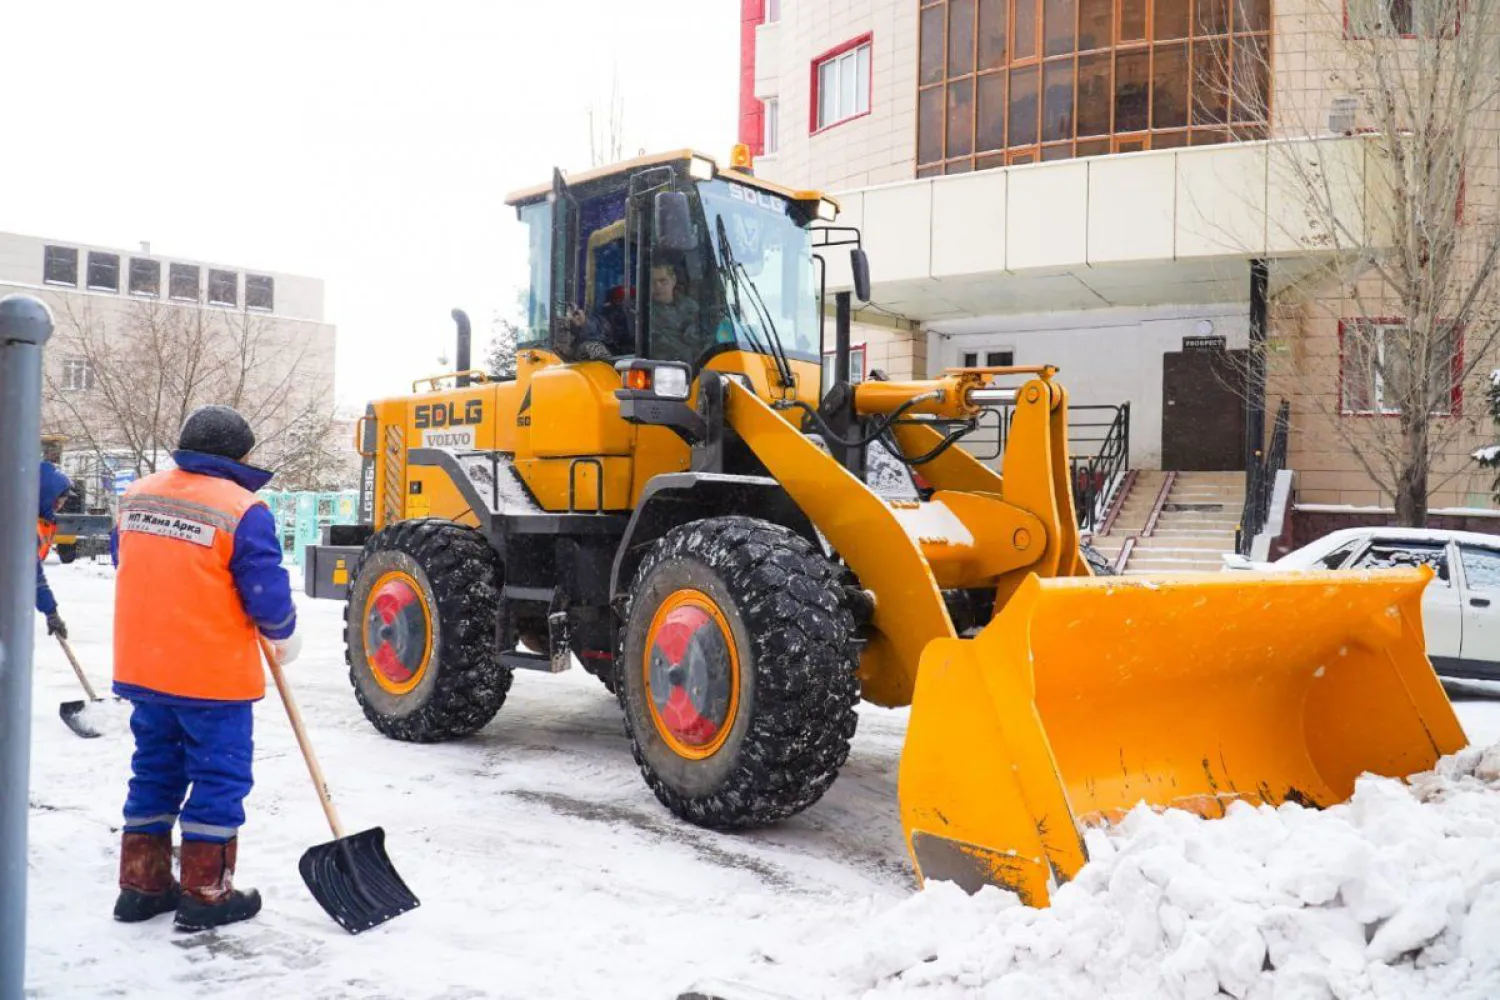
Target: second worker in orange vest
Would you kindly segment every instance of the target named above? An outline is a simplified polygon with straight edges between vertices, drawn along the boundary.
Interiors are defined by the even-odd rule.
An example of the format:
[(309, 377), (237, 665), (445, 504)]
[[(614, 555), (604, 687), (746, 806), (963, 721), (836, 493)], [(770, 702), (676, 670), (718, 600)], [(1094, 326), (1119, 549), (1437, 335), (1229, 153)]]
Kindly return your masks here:
[[(116, 919), (135, 922), (175, 909), (177, 927), (196, 930), (245, 919), (260, 911), (259, 894), (232, 886), (244, 800), (252, 786), (252, 704), (264, 696), (265, 683), (258, 636), (272, 640), (279, 662), (291, 663), (301, 644), (274, 518), (255, 492), (267, 485), (273, 474), (244, 463), (255, 443), (249, 424), (228, 406), (206, 406), (193, 411), (181, 428), (174, 469), (144, 477), (126, 491), (119, 510), (114, 692), (134, 703), (130, 725), (136, 742), (125, 814)], [(180, 818), (182, 833), (180, 884), (172, 878), (171, 831)]]

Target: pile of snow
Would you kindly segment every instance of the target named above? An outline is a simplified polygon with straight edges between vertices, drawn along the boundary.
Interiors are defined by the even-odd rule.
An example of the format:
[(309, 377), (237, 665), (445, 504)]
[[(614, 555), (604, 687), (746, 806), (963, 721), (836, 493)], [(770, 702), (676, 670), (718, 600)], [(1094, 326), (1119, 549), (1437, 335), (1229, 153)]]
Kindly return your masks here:
[(1185, 812), (1136, 809), (1116, 828), (1088, 832), (1089, 865), (1057, 892), (1050, 910), (1027, 909), (1008, 893), (990, 888), (971, 898), (949, 883), (938, 883), (867, 922), (852, 922), (837, 933), (761, 954), (758, 965), (740, 978), (749, 987), (797, 997), (925, 997), (1354, 998), (1500, 998), (1500, 747), (1462, 751), (1406, 784), (1374, 776), (1360, 780), (1352, 801), (1320, 812), (1289, 804), (1276, 808), (1236, 803), (1224, 819), (1206, 821)]

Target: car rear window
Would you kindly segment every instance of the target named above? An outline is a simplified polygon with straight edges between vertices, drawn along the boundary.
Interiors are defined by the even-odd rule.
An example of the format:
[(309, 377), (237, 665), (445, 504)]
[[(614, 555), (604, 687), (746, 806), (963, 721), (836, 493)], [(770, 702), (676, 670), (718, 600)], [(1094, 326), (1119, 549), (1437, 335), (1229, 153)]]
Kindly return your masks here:
[(1408, 567), (1425, 564), (1433, 567), (1438, 580), (1450, 586), (1450, 578), (1446, 542), (1398, 541), (1376, 541), (1357, 557), (1350, 568), (1365, 569)]

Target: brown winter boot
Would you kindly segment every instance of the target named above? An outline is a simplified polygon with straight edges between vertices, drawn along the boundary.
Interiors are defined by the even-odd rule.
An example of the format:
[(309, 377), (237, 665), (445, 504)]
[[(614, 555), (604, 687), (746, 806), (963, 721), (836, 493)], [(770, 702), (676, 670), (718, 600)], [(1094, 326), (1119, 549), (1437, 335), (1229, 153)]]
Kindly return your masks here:
[(122, 840), (119, 880), (120, 891), (114, 910), (114, 918), (124, 922), (139, 922), (175, 909), (179, 902), (179, 884), (172, 878), (171, 833), (156, 834), (124, 832)]
[(219, 926), (247, 919), (256, 915), (261, 907), (261, 898), (255, 890), (238, 890), (233, 888), (232, 880), (237, 854), (237, 839), (231, 839), (224, 843), (190, 840), (184, 840), (181, 852), (181, 875), (182, 893), (176, 909), (175, 924), (179, 929), (196, 930)]

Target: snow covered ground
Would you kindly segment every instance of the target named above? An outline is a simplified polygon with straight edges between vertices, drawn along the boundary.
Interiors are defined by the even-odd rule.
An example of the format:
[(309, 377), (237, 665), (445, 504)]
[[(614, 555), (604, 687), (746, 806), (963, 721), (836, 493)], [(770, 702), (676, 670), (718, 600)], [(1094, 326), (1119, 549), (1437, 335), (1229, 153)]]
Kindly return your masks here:
[[(330, 837), (274, 691), (257, 712), (257, 781), (241, 843), (239, 883), (261, 889), (267, 906), (256, 921), (204, 935), (175, 934), (167, 918), (132, 927), (112, 922), (117, 840), (130, 748), (123, 711), (111, 712), (105, 739), (81, 741), (58, 721), (56, 704), (79, 697), (70, 669), (38, 618), (33, 734), (28, 996), (43, 997), (551, 998), (672, 998), (691, 985), (729, 979), (724, 997), (757, 996), (756, 988), (798, 998), (878, 996), (1216, 996), (1337, 997), (1500, 996), (1500, 788), (1458, 775), (1418, 785), (1425, 806), (1394, 782), (1369, 781), (1351, 805), (1324, 813), (1243, 809), (1216, 823), (1139, 812), (1118, 830), (1090, 835), (1094, 862), (1049, 912), (1025, 911), (994, 891), (970, 900), (942, 885), (914, 895), (896, 808), (896, 768), (906, 715), (864, 706), (851, 759), (828, 796), (807, 812), (775, 829), (749, 835), (718, 835), (678, 822), (654, 801), (631, 760), (613, 699), (583, 672), (519, 675), (501, 715), (475, 739), (438, 746), (400, 745), (376, 734), (355, 705), (342, 664), (341, 606), (298, 596), (308, 647), (288, 673), (348, 828), (384, 827), (392, 861), (423, 902), (422, 908), (356, 938), (340, 930), (310, 898), (296, 870), (301, 851)], [(113, 572), (106, 565), (48, 566), (81, 661), (101, 688), (109, 676)], [(1500, 743), (1500, 689), (1454, 688), (1459, 714), (1476, 746)], [(1400, 955), (1435, 937), (1415, 963)]]

